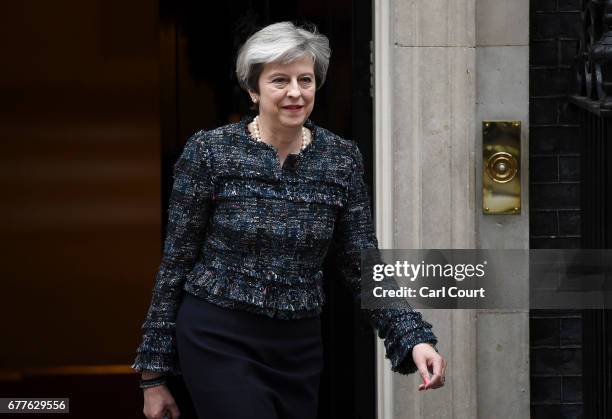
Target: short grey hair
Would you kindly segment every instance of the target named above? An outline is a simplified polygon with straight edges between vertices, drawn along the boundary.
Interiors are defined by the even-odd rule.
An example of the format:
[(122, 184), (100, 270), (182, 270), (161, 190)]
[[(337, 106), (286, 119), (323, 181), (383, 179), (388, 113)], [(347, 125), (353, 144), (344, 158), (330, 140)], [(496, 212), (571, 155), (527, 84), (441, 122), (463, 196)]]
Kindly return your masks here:
[(250, 36), (238, 51), (236, 63), (236, 74), (241, 87), (246, 90), (251, 90), (259, 93), (258, 81), (265, 64), (275, 62), (288, 63), (305, 55), (309, 55), (313, 57), (316, 85), (317, 89), (321, 87), (325, 81), (331, 53), (328, 37), (317, 32), (315, 25), (307, 27), (299, 27), (290, 22), (279, 22), (267, 26)]

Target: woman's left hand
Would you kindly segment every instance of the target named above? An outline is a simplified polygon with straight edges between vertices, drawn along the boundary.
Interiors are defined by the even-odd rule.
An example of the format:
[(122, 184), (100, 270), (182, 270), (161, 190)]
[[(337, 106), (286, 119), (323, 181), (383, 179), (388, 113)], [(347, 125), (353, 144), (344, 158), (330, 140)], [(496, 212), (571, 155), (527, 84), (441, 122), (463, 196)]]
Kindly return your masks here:
[[(419, 384), (418, 391), (439, 388), (444, 385), (445, 377), (445, 371), (447, 363), (445, 359), (428, 343), (420, 343), (415, 345), (412, 351), (413, 360), (423, 380), (423, 384)], [(430, 372), (432, 372), (433, 376), (430, 376)]]

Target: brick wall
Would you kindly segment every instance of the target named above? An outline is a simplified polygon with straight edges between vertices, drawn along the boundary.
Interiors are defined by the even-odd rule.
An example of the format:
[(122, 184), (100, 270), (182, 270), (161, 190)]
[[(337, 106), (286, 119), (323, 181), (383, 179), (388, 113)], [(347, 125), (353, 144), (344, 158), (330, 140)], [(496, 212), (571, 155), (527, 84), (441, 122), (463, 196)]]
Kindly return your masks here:
[[(580, 23), (580, 0), (530, 0), (530, 212), (530, 248), (580, 248), (580, 152), (578, 115), (567, 102), (566, 96), (573, 88), (575, 77), (572, 65), (577, 46)], [(553, 311), (533, 310), (530, 317), (531, 339), (531, 394), (532, 418), (579, 418), (583, 417), (582, 400), (582, 381), (581, 320), (579, 311)]]

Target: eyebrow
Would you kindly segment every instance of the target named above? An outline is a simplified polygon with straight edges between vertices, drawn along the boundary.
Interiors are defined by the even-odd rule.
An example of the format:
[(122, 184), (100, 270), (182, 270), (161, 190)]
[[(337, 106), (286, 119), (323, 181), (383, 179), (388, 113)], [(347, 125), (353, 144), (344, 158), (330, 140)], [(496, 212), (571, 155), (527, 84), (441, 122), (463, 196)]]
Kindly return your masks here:
[[(288, 75), (285, 73), (279, 72), (275, 72), (268, 76), (269, 79), (271, 79), (275, 77), (282, 76), (286, 77)], [(310, 72), (306, 72), (299, 75), (299, 76), (303, 76), (307, 75), (310, 76), (314, 76), (314, 73)]]

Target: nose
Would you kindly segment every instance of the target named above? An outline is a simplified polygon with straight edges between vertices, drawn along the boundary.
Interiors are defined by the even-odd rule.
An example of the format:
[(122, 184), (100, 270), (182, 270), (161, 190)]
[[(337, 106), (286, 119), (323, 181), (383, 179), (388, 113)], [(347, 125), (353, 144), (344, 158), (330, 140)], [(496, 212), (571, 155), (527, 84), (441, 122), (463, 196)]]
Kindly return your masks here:
[(301, 95), (301, 91), (297, 79), (292, 79), (290, 83), (289, 83), (287, 95), (292, 98), (299, 98)]

